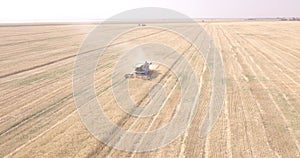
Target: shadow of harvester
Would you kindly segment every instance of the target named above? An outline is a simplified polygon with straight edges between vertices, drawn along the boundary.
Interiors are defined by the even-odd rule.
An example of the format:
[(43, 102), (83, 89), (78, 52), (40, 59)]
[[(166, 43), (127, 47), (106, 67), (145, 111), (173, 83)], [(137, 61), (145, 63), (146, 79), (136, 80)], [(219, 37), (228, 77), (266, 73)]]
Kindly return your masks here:
[(127, 79), (134, 78), (138, 78), (146, 80), (149, 80), (157, 78), (161, 73), (156, 70), (151, 70), (149, 71), (150, 79), (147, 78), (147, 75), (143, 74), (136, 74), (138, 73), (131, 74), (126, 74), (123, 76)]

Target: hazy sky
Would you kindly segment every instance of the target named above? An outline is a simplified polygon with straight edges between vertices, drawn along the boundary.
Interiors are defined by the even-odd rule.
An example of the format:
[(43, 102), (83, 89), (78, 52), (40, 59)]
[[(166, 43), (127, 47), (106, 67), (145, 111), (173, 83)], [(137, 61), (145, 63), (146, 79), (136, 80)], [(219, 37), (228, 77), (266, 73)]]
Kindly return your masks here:
[(105, 1), (99, 0), (0, 0), (0, 22), (34, 21), (69, 21), (103, 19), (108, 18), (116, 14), (126, 10), (142, 7), (161, 7), (175, 10), (194, 18), (241, 18), (264, 17), (300, 17), (300, 0), (109, 0)]

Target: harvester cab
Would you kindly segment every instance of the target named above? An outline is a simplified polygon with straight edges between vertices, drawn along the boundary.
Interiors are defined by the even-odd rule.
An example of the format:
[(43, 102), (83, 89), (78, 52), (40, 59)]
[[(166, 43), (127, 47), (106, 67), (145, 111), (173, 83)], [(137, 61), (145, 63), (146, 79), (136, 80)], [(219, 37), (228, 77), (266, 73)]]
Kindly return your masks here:
[(151, 80), (151, 74), (150, 65), (153, 63), (145, 61), (145, 63), (141, 64), (136, 64), (135, 67), (135, 71), (133, 75), (133, 73), (131, 74), (126, 74), (125, 77), (126, 78), (144, 77), (146, 77), (147, 80)]

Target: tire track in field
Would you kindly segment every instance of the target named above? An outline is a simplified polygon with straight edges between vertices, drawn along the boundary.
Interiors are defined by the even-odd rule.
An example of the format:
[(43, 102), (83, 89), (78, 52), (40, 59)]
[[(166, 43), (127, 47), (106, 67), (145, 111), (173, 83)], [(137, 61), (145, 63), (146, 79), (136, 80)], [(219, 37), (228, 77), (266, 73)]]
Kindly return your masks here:
[[(202, 66), (202, 69), (201, 73), (200, 73), (198, 81), (199, 85), (199, 89), (200, 97), (198, 98), (204, 98), (204, 96), (201, 96), (207, 94), (206, 92), (205, 94), (206, 86), (205, 84), (204, 86), (204, 80), (205, 72), (208, 71), (207, 68), (205, 60), (203, 60), (203, 66), (202, 64), (201, 66), (201, 61), (199, 59), (198, 62), (195, 63), (195, 66), (194, 71), (198, 72), (195, 70), (201, 69), (201, 67)], [(192, 123), (188, 126), (186, 131), (185, 132), (181, 141), (180, 149), (178, 155), (178, 157), (182, 158), (186, 157), (187, 143), (186, 145), (189, 135), (189, 130), (191, 129), (193, 122), (193, 121), (190, 122)], [(197, 112), (201, 110), (199, 107), (198, 107), (196, 113), (195, 111), (194, 120), (198, 119), (197, 118)], [(201, 99), (200, 99), (199, 104), (197, 106), (200, 106), (202, 102), (201, 103)], [(199, 131), (194, 131), (197, 132)], [(198, 121), (197, 123), (199, 123)], [(198, 126), (200, 126), (199, 124)]]
[[(80, 28), (72, 29), (68, 29), (64, 28), (61, 30), (60, 30), (56, 28), (52, 29), (51, 31), (35, 32), (30, 33), (18, 34), (10, 35), (0, 36), (0, 38), (13, 37), (25, 36), (38, 35), (42, 35), (50, 33), (62, 33), (66, 32), (79, 31), (84, 30)], [(92, 30), (90, 29), (88, 29), (84, 28), (84, 29), (88, 30)], [(93, 25), (89, 26), (92, 27), (93, 27)]]
[[(48, 47), (47, 47), (41, 52), (33, 51), (33, 53), (26, 53), (25, 55), (21, 56), (20, 55), (23, 51), (22, 52), (16, 51), (12, 53), (15, 55), (17, 55), (17, 59), (18, 58), (25, 56), (28, 57), (28, 55), (41, 55), (41, 53), (48, 54), (49, 54), (48, 51), (49, 49), (57, 49), (58, 46), (60, 47), (64, 46), (65, 47), (64, 43), (62, 42), (57, 42), (56, 44), (54, 43), (57, 47), (53, 48), (51, 48), (51, 46), (52, 45), (47, 45)], [(79, 41), (74, 41), (76, 42), (74, 43), (69, 45), (72, 46), (76, 45), (80, 46), (77, 44), (80, 44), (81, 41), (85, 39), (83, 38), (84, 39), (79, 39)], [(7, 52), (9, 53), (6, 53), (7, 56), (8, 54), (10, 58), (14, 57), (11, 52)], [(112, 29), (106, 29), (106, 31), (110, 31), (116, 29), (114, 28)], [(24, 47), (27, 48), (36, 48), (31, 46), (30, 46), (28, 47)], [(88, 35), (88, 31), (86, 31), (86, 35)], [(79, 48), (75, 48), (75, 51), (79, 50), (77, 49)], [(1, 55), (2, 57), (4, 53), (2, 53)], [(91, 30), (93, 29), (89, 29), (87, 30)], [(42, 45), (43, 47), (44, 49), (44, 45)], [(41, 51), (41, 49), (38, 50)], [(29, 56), (30, 58), (32, 57), (30, 56)], [(62, 33), (62, 32), (58, 32), (61, 33)], [(72, 38), (74, 37), (73, 35)], [(78, 42), (79, 42), (80, 43), (76, 43)], [(66, 31), (62, 31), (64, 32)], [(49, 46), (50, 48), (48, 48)], [(62, 43), (64, 44), (61, 44)], [(41, 47), (41, 44), (40, 45)]]
[[(211, 133), (208, 133), (206, 137), (205, 138), (204, 144), (202, 150), (203, 151), (202, 156), (204, 158), (208, 158), (211, 151), (210, 149)], [(208, 30), (211, 30), (210, 33), (210, 35), (212, 35), (214, 31), (213, 32), (214, 28), (213, 30), (213, 25), (209, 26), (212, 28), (210, 29), (209, 28), (205, 30), (208, 32), (210, 31)], [(209, 54), (208, 52), (207, 55), (205, 58), (207, 59)], [(208, 70), (211, 71), (213, 70)]]
[[(210, 135), (208, 134), (204, 139), (203, 145), (202, 148), (202, 157), (207, 157), (207, 156), (209, 152), (209, 145)], [(208, 55), (203, 58), (207, 59), (209, 54), (209, 53), (205, 54)], [(210, 28), (208, 28), (210, 27), (206, 28), (206, 31), (209, 32)], [(199, 134), (195, 135), (199, 137)], [(201, 130), (199, 127), (199, 132)], [(207, 65), (207, 60), (206, 63)], [(206, 113), (205, 115), (207, 115)], [(197, 133), (199, 133), (198, 131)]]
[[(226, 153), (229, 158), (232, 158), (232, 154), (231, 133), (232, 135), (230, 124), (231, 126), (231, 123), (229, 113), (229, 107), (227, 97), (227, 86), (226, 88), (226, 92), (225, 97), (226, 95), (224, 106), (224, 113), (226, 120)], [(222, 45), (220, 33), (221, 27), (222, 26), (218, 25), (219, 30), (218, 30), (214, 30), (217, 32), (217, 42), (216, 44), (221, 47), (220, 48), (219, 50), (223, 50)], [(221, 51), (219, 51), (223, 62), (224, 63), (225, 75), (226, 77), (226, 71), (225, 64), (226, 54), (221, 53)]]

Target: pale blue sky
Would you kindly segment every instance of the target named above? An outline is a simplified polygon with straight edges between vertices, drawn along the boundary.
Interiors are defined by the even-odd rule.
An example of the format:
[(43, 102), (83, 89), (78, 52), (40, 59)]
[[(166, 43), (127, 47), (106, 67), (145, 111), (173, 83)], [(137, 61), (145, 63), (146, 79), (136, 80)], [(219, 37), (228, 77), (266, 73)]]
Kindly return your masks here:
[(141, 7), (161, 7), (175, 10), (194, 18), (252, 18), (256, 17), (260, 18), (265, 17), (300, 17), (300, 0), (108, 0), (106, 1), (98, 0), (25, 0), (0, 0), (0, 22), (32, 21), (75, 21), (82, 20), (105, 19), (123, 11)]

